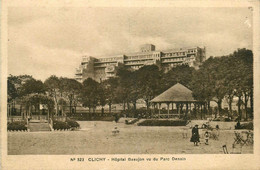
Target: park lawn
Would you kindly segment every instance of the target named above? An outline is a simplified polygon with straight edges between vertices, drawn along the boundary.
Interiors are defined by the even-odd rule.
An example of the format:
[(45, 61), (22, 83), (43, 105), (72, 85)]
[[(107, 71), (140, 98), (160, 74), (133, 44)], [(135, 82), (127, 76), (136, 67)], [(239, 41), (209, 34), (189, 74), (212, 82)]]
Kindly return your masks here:
[[(182, 127), (154, 127), (130, 125), (126, 125), (122, 123), (95, 121), (79, 121), (81, 127), (80, 131), (36, 132), (8, 132), (8, 154), (12, 155), (33, 154), (111, 154), (223, 154), (222, 146), (226, 144), (229, 152), (232, 151), (232, 144), (234, 141), (234, 130), (221, 130), (219, 140), (214, 140), (210, 139), (209, 145), (205, 145), (202, 138), (200, 146), (195, 146), (190, 142), (191, 130), (186, 128), (186, 130)], [(245, 146), (242, 149), (242, 153), (253, 153), (253, 145)], [(113, 135), (112, 131), (116, 125), (120, 131), (118, 135)], [(183, 139), (182, 132), (188, 132), (188, 137)]]

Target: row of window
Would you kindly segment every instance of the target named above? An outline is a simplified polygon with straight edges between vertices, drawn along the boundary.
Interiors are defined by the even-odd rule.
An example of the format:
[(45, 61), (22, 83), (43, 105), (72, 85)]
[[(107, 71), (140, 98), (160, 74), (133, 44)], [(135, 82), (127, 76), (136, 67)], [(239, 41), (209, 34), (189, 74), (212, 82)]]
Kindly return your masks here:
[(161, 60), (165, 62), (178, 61), (183, 61), (185, 59), (182, 57), (178, 57), (180, 58), (176, 58), (166, 59)]
[(145, 59), (152, 58), (152, 55), (142, 55), (138, 56), (127, 56), (126, 59)]
[(122, 60), (122, 57), (115, 57), (111, 58), (102, 58), (95, 60), (98, 62), (104, 62), (113, 61)]
[(172, 56), (182, 56), (187, 54), (184, 52), (175, 52), (173, 53), (165, 53), (164, 57), (165, 56), (167, 57)]
[(115, 63), (96, 63), (95, 66), (103, 66), (116, 65)]
[(144, 62), (142, 61), (136, 60), (138, 61), (126, 61), (125, 64), (144, 64)]
[(188, 53), (193, 53), (197, 52), (197, 49), (192, 49), (194, 50), (188, 50)]
[(154, 57), (152, 56), (157, 57), (159, 57), (161, 55), (159, 54), (151, 54), (147, 55), (143, 55), (131, 56), (127, 56), (126, 59), (148, 59)]

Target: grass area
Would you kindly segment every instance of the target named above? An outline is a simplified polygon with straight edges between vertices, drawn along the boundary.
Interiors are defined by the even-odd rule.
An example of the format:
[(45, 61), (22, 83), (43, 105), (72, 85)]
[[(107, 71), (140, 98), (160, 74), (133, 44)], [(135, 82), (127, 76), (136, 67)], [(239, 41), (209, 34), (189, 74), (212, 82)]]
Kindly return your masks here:
[[(8, 132), (8, 154), (12, 155), (31, 154), (109, 154), (223, 154), (222, 146), (226, 144), (229, 151), (231, 151), (231, 147), (234, 140), (234, 130), (221, 130), (220, 133), (219, 140), (209, 140), (209, 145), (205, 145), (203, 139), (201, 139), (201, 145), (196, 147), (190, 141), (191, 129), (184, 127), (159, 127), (155, 126), (151, 127), (147, 126), (125, 125), (124, 123), (107, 122), (97, 121), (79, 121), (81, 131), (35, 132), (22, 133), (16, 132)], [(253, 153), (253, 145), (245, 146), (242, 149), (242, 153)], [(119, 134), (113, 136), (112, 131), (116, 127), (120, 130)], [(187, 133), (188, 138), (183, 138), (183, 133)], [(201, 130), (200, 132), (201, 136), (203, 134)]]

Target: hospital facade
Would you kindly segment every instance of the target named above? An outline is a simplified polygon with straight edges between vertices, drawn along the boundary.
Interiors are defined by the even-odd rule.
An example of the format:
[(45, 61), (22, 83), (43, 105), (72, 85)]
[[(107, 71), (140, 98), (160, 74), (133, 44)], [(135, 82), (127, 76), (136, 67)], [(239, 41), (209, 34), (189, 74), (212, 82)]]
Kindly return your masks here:
[(120, 65), (124, 65), (130, 69), (136, 70), (146, 65), (152, 65), (154, 64), (165, 70), (167, 72), (172, 68), (178, 65), (186, 64), (191, 67), (198, 68), (206, 59), (206, 47), (193, 47), (164, 50), (156, 50), (156, 47), (152, 44), (145, 44), (140, 47), (139, 52), (131, 53), (124, 54), (107, 57), (101, 57), (83, 56), (80, 65), (76, 70), (75, 79), (82, 82), (88, 78), (91, 78), (96, 81), (100, 82), (107, 79), (111, 77), (115, 77), (117, 68)]

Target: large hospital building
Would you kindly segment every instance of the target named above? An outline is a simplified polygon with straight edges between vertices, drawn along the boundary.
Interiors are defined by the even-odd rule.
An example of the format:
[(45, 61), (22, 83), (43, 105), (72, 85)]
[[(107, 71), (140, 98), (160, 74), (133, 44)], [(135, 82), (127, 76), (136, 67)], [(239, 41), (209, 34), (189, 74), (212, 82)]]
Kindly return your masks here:
[(80, 66), (76, 70), (75, 79), (81, 82), (88, 78), (91, 78), (99, 82), (103, 80), (107, 79), (116, 75), (116, 69), (118, 65), (122, 64), (134, 70), (138, 69), (145, 65), (149, 65), (156, 64), (162, 68), (166, 71), (170, 70), (173, 67), (183, 64), (187, 64), (192, 67), (198, 68), (201, 63), (206, 60), (206, 52), (205, 47), (201, 48), (200, 47), (184, 48), (165, 50), (160, 51), (156, 50), (154, 45), (150, 44), (146, 44), (141, 46), (140, 51), (135, 53), (131, 53), (113, 56), (111, 57), (103, 57), (103, 58), (87, 56), (83, 56)]

